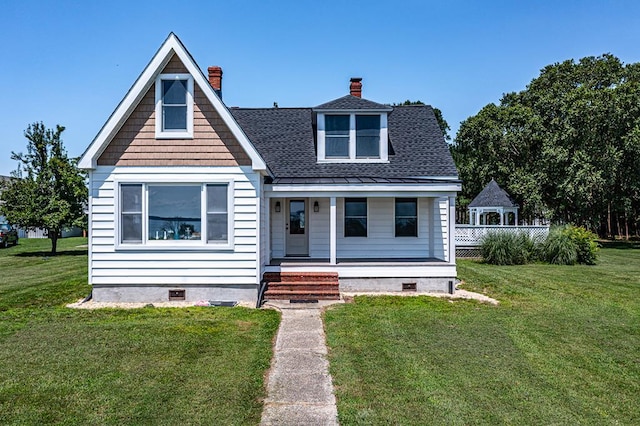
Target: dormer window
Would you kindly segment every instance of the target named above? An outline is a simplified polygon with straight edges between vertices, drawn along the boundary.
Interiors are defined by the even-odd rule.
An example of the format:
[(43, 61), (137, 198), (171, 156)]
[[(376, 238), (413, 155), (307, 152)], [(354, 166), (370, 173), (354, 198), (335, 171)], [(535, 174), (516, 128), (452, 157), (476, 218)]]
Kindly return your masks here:
[(156, 122), (156, 138), (193, 138), (193, 77), (189, 74), (161, 74), (156, 80), (156, 106), (155, 110)]
[(352, 112), (348, 113), (318, 113), (318, 162), (386, 162), (388, 158), (387, 141), (387, 113), (365, 113)]

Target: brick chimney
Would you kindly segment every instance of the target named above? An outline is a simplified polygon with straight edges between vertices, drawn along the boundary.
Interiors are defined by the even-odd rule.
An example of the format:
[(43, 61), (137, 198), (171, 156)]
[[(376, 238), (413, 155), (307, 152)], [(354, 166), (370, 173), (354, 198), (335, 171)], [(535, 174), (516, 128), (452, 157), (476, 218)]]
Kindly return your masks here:
[(362, 78), (356, 77), (350, 79), (350, 93), (351, 95), (356, 97), (361, 98), (362, 94)]
[(209, 82), (212, 87), (218, 96), (222, 99), (222, 87), (221, 89), (223, 71), (221, 67), (217, 66), (208, 66), (208, 72)]

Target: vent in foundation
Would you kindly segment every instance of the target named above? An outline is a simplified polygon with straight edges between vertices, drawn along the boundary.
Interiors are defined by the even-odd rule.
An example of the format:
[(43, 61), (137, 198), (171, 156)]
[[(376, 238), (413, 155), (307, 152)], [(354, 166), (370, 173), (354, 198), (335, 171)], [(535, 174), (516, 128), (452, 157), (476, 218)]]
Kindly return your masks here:
[(185, 295), (186, 291), (183, 289), (172, 289), (174, 290), (169, 290), (169, 301), (184, 301), (185, 299)]
[(415, 283), (402, 283), (402, 291), (417, 291), (417, 283), (413, 282)]

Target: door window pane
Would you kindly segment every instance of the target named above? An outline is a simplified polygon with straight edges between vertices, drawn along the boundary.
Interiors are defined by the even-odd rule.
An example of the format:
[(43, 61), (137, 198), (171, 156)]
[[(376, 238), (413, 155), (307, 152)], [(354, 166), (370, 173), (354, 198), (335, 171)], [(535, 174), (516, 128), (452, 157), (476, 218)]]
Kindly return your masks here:
[(289, 234), (305, 234), (305, 229), (306, 225), (305, 220), (305, 202), (301, 200), (291, 200), (289, 207), (290, 218), (289, 225)]
[(410, 236), (417, 237), (417, 198), (397, 198), (395, 201), (395, 233), (396, 237)]
[(201, 240), (201, 186), (191, 185), (148, 185), (148, 225), (149, 231), (148, 236), (149, 240)]
[(366, 198), (345, 198), (345, 237), (367, 236), (367, 202)]
[(356, 115), (356, 158), (380, 158), (380, 115)]

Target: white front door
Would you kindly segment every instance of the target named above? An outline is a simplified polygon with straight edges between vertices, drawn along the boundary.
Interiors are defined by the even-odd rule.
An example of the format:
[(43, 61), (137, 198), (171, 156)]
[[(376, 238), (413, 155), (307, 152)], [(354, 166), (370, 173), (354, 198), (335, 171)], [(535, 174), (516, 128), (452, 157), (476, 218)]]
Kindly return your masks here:
[(287, 216), (285, 217), (286, 241), (286, 256), (308, 256), (308, 240), (307, 201), (304, 199), (286, 199), (287, 211)]

